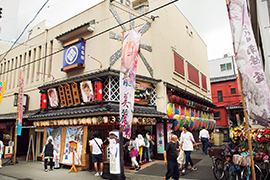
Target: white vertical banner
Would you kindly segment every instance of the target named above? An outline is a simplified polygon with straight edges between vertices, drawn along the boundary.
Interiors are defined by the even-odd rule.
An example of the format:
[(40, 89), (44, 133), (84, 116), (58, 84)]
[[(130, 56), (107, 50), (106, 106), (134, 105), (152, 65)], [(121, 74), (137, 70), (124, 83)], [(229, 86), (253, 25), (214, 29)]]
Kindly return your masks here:
[(138, 56), (139, 47), (140, 43), (140, 39), (141, 35), (140, 31), (131, 30), (124, 33), (123, 45), (122, 50), (121, 60), (120, 75), (119, 83), (120, 89), (120, 103), (119, 107), (120, 119), (120, 130), (122, 131), (124, 139), (125, 138), (130, 139), (131, 134), (132, 122), (134, 107), (134, 100), (135, 90), (136, 76)]
[(243, 91), (246, 103), (249, 120), (249, 124), (254, 128), (265, 127), (270, 127), (270, 92), (267, 83), (261, 60), (259, 54), (255, 40), (250, 20), (247, 9), (246, 0), (229, 0), (228, 9), (234, 44), (235, 58), (238, 68), (241, 74), (242, 80)]

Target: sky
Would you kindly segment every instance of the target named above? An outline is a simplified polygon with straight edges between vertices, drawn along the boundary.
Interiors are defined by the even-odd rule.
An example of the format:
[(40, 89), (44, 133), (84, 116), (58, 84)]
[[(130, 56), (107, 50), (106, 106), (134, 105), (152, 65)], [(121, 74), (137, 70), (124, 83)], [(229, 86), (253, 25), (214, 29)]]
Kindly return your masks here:
[[(176, 5), (190, 22), (207, 46), (208, 58), (210, 60), (222, 58), (224, 54), (233, 55), (231, 32), (230, 30), (226, 7), (225, 0), (179, 0)], [(0, 21), (0, 44), (2, 42), (11, 44), (21, 32), (16, 31), (16, 29), (23, 29), (26, 25), (34, 16), (39, 9), (47, 0), (0, 0), (0, 3), (3, 8), (3, 17)], [(87, 9), (97, 3), (104, 0), (50, 0), (30, 26), (32, 27), (40, 22), (48, 15), (54, 18), (48, 18), (48, 25), (52, 26), (62, 22), (67, 19)], [(24, 35), (24, 39), (27, 37), (27, 31)], [(61, 13), (59, 15), (59, 9), (61, 9)], [(19, 19), (15, 17), (19, 15)], [(15, 23), (17, 27), (13, 27)]]

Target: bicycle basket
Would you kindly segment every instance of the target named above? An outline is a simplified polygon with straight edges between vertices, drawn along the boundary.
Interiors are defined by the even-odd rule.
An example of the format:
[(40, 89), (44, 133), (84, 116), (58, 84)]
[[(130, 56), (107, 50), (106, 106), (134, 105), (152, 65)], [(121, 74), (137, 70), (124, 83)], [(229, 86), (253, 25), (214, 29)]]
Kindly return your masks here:
[(250, 156), (247, 156), (235, 154), (234, 156), (233, 154), (233, 163), (240, 166), (251, 166), (251, 161)]
[(222, 157), (222, 154), (223, 150), (219, 148), (209, 148), (208, 151), (208, 153), (210, 157), (214, 156), (215, 158)]

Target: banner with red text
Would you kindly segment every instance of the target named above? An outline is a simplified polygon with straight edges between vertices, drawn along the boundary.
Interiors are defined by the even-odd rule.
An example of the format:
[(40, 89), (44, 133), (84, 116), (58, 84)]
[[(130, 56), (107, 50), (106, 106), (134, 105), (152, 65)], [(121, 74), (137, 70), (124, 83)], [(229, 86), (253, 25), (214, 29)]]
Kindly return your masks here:
[(122, 53), (121, 58), (120, 77), (119, 81), (120, 91), (120, 104), (119, 108), (120, 118), (120, 129), (123, 133), (123, 137), (129, 139), (130, 139), (131, 133), (132, 122), (134, 107), (134, 100), (135, 90), (136, 76), (138, 56), (139, 47), (140, 43), (140, 38), (141, 36), (140, 31), (131, 30), (126, 32), (125, 31), (123, 42)]
[(6, 85), (6, 81), (0, 81), (0, 106), (1, 104), (5, 90)]
[(18, 102), (17, 105), (17, 135), (21, 135), (22, 128), (23, 112), (23, 106), (24, 90), (24, 83), (25, 71), (23, 71), (20, 73), (19, 86)]
[(245, 98), (249, 120), (250, 125), (255, 128), (262, 127), (270, 127), (270, 94), (262, 64), (256, 44), (250, 20), (247, 9), (246, 0), (229, 0), (228, 8), (230, 23), (232, 31), (233, 39), (234, 43), (235, 59), (242, 78), (243, 91)]

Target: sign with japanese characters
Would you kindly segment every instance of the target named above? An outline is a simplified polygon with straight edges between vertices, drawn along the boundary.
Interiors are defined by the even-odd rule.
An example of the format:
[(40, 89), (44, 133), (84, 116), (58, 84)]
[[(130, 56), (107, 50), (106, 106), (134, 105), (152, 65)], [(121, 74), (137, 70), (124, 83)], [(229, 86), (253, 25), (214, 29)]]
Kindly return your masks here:
[(65, 47), (64, 51), (63, 64), (63, 68), (71, 66), (79, 63), (84, 64), (85, 54), (85, 42), (78, 42), (78, 43)]
[(3, 96), (5, 91), (6, 81), (0, 81), (0, 106), (3, 98)]
[(270, 127), (270, 93), (269, 88), (267, 84), (266, 77), (263, 68), (259, 53), (257, 48), (251, 24), (247, 9), (246, 0), (229, 0), (228, 10), (229, 12), (229, 17), (234, 41), (235, 59), (242, 78), (243, 93), (244, 93), (250, 125), (254, 128), (263, 127)]

